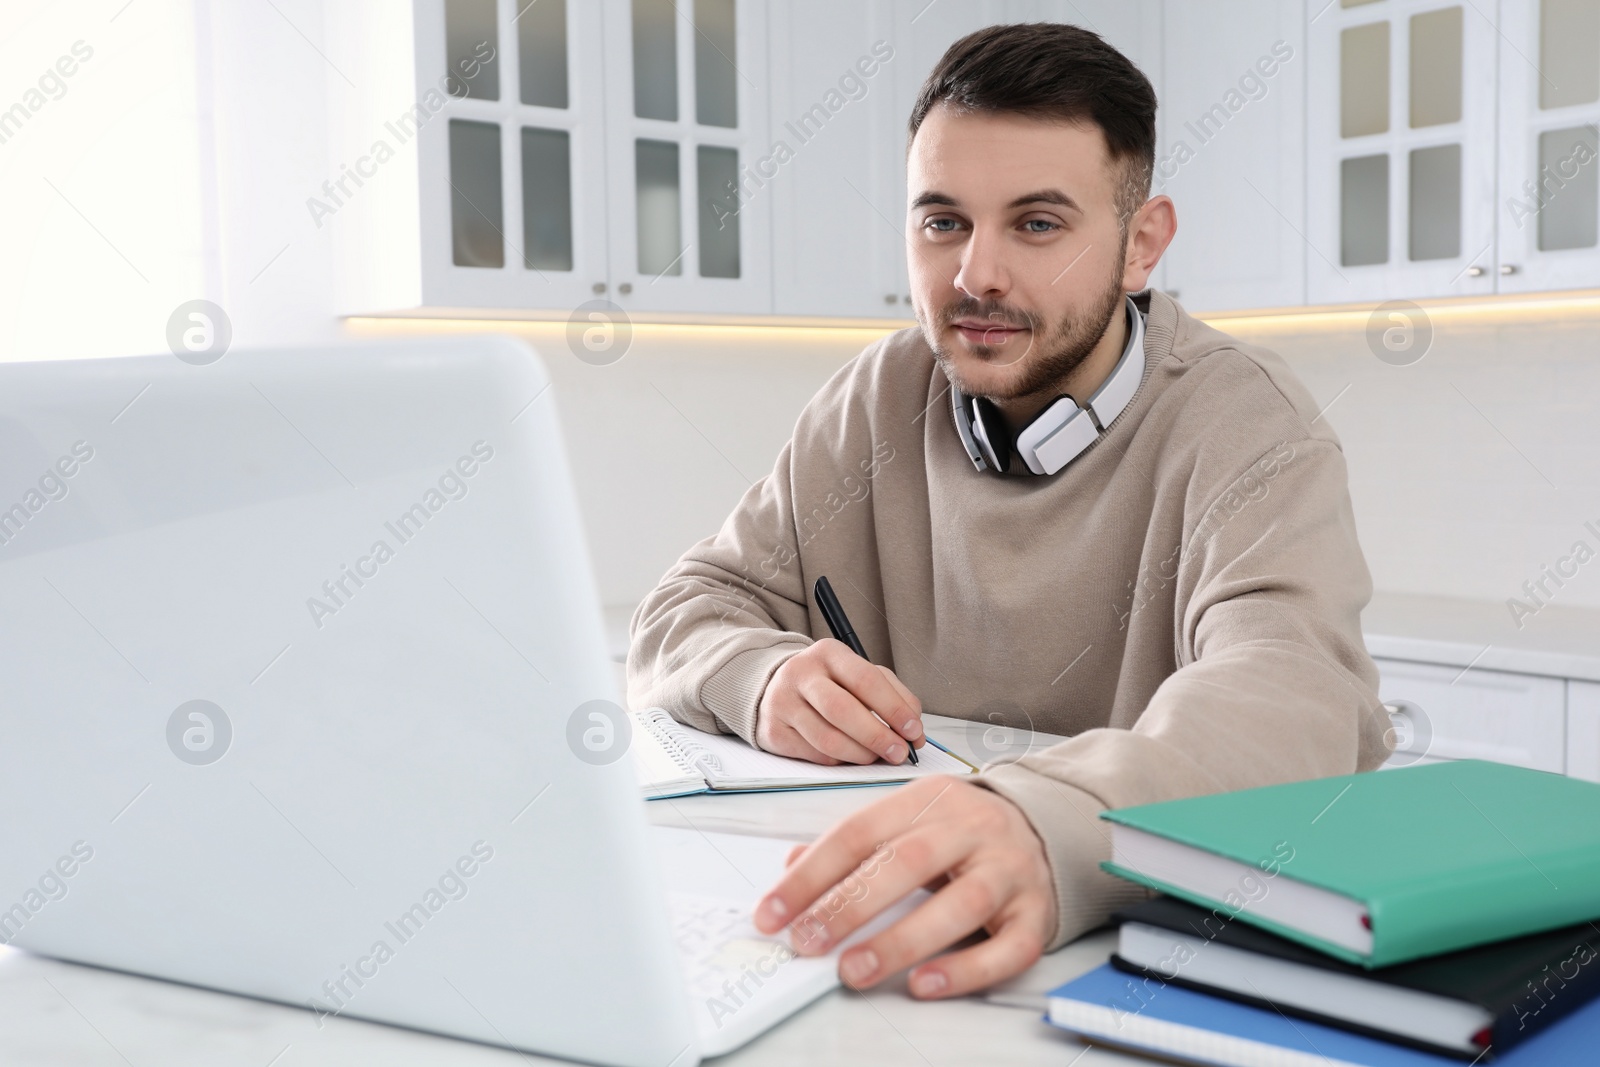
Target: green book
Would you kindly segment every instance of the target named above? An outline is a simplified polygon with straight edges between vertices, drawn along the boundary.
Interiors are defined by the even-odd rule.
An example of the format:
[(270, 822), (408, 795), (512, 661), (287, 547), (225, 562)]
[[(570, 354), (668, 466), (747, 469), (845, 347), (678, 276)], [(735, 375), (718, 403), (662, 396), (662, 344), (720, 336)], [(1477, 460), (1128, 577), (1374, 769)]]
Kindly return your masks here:
[(1239, 919), (1353, 963), (1374, 968), (1600, 918), (1600, 784), (1496, 763), (1463, 760), (1278, 785), (1103, 812), (1101, 817), (1113, 823), (1111, 873), (1211, 909), (1218, 923)]

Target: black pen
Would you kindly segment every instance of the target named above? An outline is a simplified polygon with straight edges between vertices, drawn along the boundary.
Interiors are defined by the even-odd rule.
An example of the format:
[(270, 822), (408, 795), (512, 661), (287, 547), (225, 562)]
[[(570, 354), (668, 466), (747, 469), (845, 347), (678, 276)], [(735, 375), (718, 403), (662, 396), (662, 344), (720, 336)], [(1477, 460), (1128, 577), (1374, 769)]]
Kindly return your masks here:
[[(834, 637), (846, 645), (861, 658), (868, 659), (866, 654), (826, 576), (819, 576), (814, 585), (814, 595), (820, 609)], [(907, 741), (908, 759), (914, 765), (919, 765), (914, 745)]]

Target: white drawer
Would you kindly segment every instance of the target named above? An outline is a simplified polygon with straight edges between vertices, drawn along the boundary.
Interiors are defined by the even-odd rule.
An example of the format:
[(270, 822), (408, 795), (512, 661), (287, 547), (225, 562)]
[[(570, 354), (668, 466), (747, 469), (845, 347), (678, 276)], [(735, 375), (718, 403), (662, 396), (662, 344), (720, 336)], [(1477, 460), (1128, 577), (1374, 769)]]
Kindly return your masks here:
[(1568, 729), (1566, 773), (1570, 776), (1600, 782), (1600, 683), (1570, 679), (1567, 683), (1567, 725)]
[(1387, 766), (1444, 759), (1476, 758), (1561, 773), (1566, 771), (1566, 680), (1474, 668), (1464, 672), (1458, 667), (1374, 658), (1380, 673), (1380, 697), (1391, 709), (1396, 728), (1396, 751)]

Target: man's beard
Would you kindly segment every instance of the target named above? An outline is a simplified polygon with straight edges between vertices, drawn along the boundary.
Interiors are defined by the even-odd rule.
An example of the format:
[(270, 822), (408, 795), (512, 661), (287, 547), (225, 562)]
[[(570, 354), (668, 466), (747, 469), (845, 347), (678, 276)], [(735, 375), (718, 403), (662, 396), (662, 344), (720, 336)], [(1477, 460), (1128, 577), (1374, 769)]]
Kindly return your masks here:
[[(1059, 390), (1061, 381), (1087, 359), (1124, 303), (1125, 296), (1119, 271), (1084, 313), (1063, 316), (1047, 334), (1043, 320), (1036, 312), (1011, 310), (966, 296), (940, 311), (935, 330), (923, 329), (937, 361), (949, 379), (967, 395), (982, 395), (994, 400), (1011, 400), (1049, 392), (1053, 397)], [(1000, 363), (1008, 354), (1003, 346), (982, 344), (970, 346), (974, 354), (1003, 365), (1028, 360), (1014, 384), (975, 393), (959, 377), (956, 362), (938, 341), (945, 329), (958, 319), (978, 319), (1006, 326), (1024, 326), (1029, 330), (1030, 346), (1022, 355)]]

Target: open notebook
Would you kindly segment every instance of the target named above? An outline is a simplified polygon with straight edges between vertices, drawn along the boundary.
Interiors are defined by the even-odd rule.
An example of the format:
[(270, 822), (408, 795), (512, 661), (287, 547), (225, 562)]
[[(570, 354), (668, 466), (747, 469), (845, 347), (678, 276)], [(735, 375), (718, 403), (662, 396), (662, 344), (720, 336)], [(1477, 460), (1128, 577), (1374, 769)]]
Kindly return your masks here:
[(767, 791), (897, 783), (931, 774), (977, 774), (977, 768), (931, 741), (918, 750), (920, 766), (885, 764), (825, 766), (765, 752), (732, 735), (710, 734), (680, 724), (661, 708), (635, 712), (631, 748), (642, 792), (646, 800), (716, 791)]

